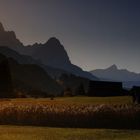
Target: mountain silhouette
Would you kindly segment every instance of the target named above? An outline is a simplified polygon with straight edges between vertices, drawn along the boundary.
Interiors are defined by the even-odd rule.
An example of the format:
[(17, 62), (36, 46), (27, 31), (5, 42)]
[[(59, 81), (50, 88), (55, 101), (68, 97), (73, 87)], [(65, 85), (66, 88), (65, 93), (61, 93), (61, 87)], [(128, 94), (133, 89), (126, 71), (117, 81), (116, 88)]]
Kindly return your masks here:
[(101, 79), (105, 79), (119, 81), (140, 81), (140, 74), (128, 71), (127, 69), (118, 69), (116, 65), (113, 65), (111, 66), (106, 69), (100, 69), (92, 70), (91, 73), (96, 76), (100, 78)]
[(4, 46), (15, 47), (19, 47), (23, 46), (23, 45), (16, 37), (15, 33), (12, 31), (5, 31), (4, 27), (3, 26), (1, 22), (0, 24), (0, 46)]
[[(14, 87), (25, 91), (30, 91), (31, 89), (45, 92), (49, 94), (50, 93), (57, 94), (61, 92), (63, 87), (64, 90), (66, 87), (70, 87), (74, 94), (76, 88), (82, 83), (87, 91), (88, 85), (88, 79), (76, 76), (69, 73), (60, 69), (53, 68), (42, 64), (38, 61), (29, 56), (19, 54), (19, 53), (9, 48), (4, 46), (3, 48), (1, 45), (0, 50), (0, 54), (1, 54), (5, 55), (8, 59), (11, 67), (11, 70)], [(57, 81), (58, 82), (60, 86), (59, 87), (56, 83), (54, 78), (60, 79), (59, 80), (59, 82)], [(53, 82), (52, 79), (46, 74), (49, 74), (54, 80)], [(66, 75), (68, 76), (63, 76)], [(45, 73), (44, 71), (45, 69)], [(44, 72), (44, 76), (43, 74)], [(55, 92), (54, 90), (55, 88)]]
[(35, 60), (31, 57), (26, 55), (22, 55), (14, 50), (5, 46), (0, 46), (0, 53), (4, 55), (9, 58), (10, 57), (16, 60), (17, 60), (18, 63), (23, 64), (35, 64), (40, 63), (36, 60)]
[(106, 69), (110, 70), (109, 69), (112, 71), (113, 70), (117, 70), (118, 69), (117, 65), (114, 64)]
[(131, 72), (126, 69), (117, 69), (119, 68), (115, 65), (113, 65), (105, 69), (98, 69), (90, 71), (92, 74), (98, 77), (102, 80), (113, 81), (119, 81), (123, 82), (125, 87), (132, 87), (134, 85), (138, 85), (136, 86), (140, 85), (140, 74), (138, 73)]
[(66, 51), (63, 46), (57, 38), (53, 37), (51, 38), (44, 44), (40, 44), (34, 48), (35, 47), (31, 47), (33, 48), (33, 52), (34, 53), (30, 54), (33, 58), (40, 60), (43, 64), (56, 68), (62, 69), (78, 76), (85, 77), (91, 79), (97, 80), (97, 78), (93, 76), (91, 76), (91, 74), (82, 70), (82, 69), (77, 66), (72, 64), (70, 60)]
[(31, 54), (33, 58), (37, 58), (37, 59), (41, 60), (41, 61), (43, 64), (58, 68), (62, 68), (68, 70), (67, 67), (69, 67), (69, 63), (70, 65), (71, 63), (67, 54), (64, 48), (60, 43), (59, 40), (53, 37), (54, 38), (50, 38), (45, 44), (41, 45), (38, 46), (35, 51)]
[(42, 44), (35, 43), (35, 44), (27, 46), (24, 46), (17, 38), (14, 32), (12, 31), (5, 31), (3, 26), (0, 22), (0, 46), (8, 46), (8, 47), (17, 51), (22, 54), (30, 56), (34, 59), (38, 60), (39, 61), (44, 65), (64, 71), (66, 71), (69, 73), (75, 74), (75, 75), (87, 78), (94, 80), (98, 80), (99, 79), (88, 72), (84, 71), (80, 68), (77, 66), (72, 64), (70, 60), (66, 51), (63, 46), (57, 38), (53, 37), (49, 39), (46, 43)]
[(40, 67), (38, 65), (32, 64), (20, 64), (15, 60), (12, 58), (8, 58), (7, 57), (10, 68), (11, 75), (12, 79), (12, 84), (13, 82), (14, 89), (18, 89), (22, 91), (23, 90), (30, 93), (30, 91), (35, 90), (45, 93), (45, 96), (50, 95), (48, 94), (59, 95), (62, 91), (62, 89), (60, 85), (47, 74), (45, 70), (44, 70)]
[(71, 75), (63, 74), (62, 74), (59, 79), (59, 83), (61, 84), (64, 89), (69, 88), (70, 88), (73, 93), (75, 93), (77, 87), (78, 87), (82, 84), (83, 85), (86, 92), (88, 91), (89, 81), (89, 79), (76, 76), (72, 74)]
[(35, 64), (39, 66), (45, 70), (52, 78), (58, 78), (62, 75), (60, 74), (69, 74), (69, 73), (61, 69), (55, 68), (49, 66), (43, 65), (45, 64), (40, 63), (40, 61), (33, 59), (31, 56), (23, 55), (14, 50), (9, 48), (5, 46), (0, 46), (0, 53), (4, 55), (8, 58), (12, 58), (18, 62), (20, 64)]

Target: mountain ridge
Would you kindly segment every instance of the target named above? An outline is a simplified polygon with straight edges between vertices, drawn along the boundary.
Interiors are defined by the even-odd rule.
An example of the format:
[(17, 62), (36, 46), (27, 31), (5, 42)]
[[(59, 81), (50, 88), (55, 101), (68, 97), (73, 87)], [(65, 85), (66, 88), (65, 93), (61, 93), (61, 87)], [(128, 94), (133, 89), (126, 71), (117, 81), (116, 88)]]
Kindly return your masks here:
[(30, 56), (34, 59), (47, 66), (54, 68), (62, 69), (63, 70), (76, 75), (94, 80), (98, 80), (99, 79), (88, 72), (84, 71), (79, 67), (75, 65), (72, 64), (66, 51), (64, 47), (57, 38), (53, 37), (49, 39), (46, 43), (42, 44), (36, 43), (32, 45), (28, 46), (24, 46), (17, 38), (15, 32), (11, 31), (5, 31), (3, 26), (1, 22), (0, 25), (0, 46), (6, 46), (20, 53), (21, 54)]
[(140, 75), (139, 73), (131, 72), (126, 69), (118, 69), (118, 67), (114, 64), (109, 67), (105, 69), (97, 69), (90, 71), (90, 72), (96, 76), (97, 76), (102, 79), (102, 78), (105, 79), (119, 81), (140, 81)]
[(118, 69), (118, 67), (117, 66), (113, 64), (113, 65), (105, 69), (98, 69), (90, 71), (91, 73), (92, 74), (100, 78), (100, 80), (109, 81), (116, 81), (123, 82), (124, 87), (130, 88), (134, 86), (140, 86), (140, 75), (139, 73), (131, 72), (126, 69)]

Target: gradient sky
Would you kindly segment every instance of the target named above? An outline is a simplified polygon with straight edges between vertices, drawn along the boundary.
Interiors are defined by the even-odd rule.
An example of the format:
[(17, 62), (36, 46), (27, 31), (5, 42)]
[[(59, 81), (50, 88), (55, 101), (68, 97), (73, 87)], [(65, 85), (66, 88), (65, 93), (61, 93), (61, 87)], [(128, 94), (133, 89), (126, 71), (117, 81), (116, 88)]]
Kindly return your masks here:
[(90, 70), (100, 68), (105, 68), (113, 64), (119, 65), (119, 68), (126, 68), (131, 71), (140, 72), (140, 0), (0, 0), (0, 21), (3, 23), (6, 30), (13, 30), (16, 32), (17, 36), (25, 45), (32, 44), (36, 42), (46, 42), (50, 37), (54, 36), (58, 38), (62, 43), (65, 47), (72, 62), (73, 63), (81, 67), (85, 70)]

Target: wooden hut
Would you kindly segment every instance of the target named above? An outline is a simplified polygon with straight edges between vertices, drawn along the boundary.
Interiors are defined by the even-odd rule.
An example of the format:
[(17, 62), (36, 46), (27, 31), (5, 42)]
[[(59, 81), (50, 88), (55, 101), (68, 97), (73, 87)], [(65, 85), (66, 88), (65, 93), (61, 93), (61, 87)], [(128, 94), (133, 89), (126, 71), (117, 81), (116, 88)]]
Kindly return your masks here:
[(103, 97), (110, 96), (118, 96), (122, 95), (123, 91), (122, 84), (121, 82), (116, 82), (100, 81), (90, 81), (89, 83), (88, 96), (99, 96)]

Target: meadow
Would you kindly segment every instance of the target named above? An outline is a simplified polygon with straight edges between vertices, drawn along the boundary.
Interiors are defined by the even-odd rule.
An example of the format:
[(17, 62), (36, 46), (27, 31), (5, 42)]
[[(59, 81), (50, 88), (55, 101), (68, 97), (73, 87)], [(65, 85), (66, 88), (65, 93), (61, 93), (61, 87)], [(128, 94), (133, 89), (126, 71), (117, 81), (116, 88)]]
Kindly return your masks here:
[(60, 128), (42, 127), (24, 126), (17, 126), (3, 125), (5, 126), (0, 126), (0, 140), (139, 140), (140, 138), (140, 130), (125, 130), (107, 129), (90, 129), (72, 128)]
[(94, 97), (80, 96), (76, 96), (74, 97), (57, 97), (53, 99), (55, 100), (50, 100), (50, 98), (20, 98), (8, 100), (7, 101), (5, 100), (0, 100), (1, 101), (8, 102), (6, 101), (10, 102), (9, 101), (13, 103), (32, 103), (34, 104), (39, 103), (43, 104), (48, 103), (54, 103), (52, 104), (58, 103), (63, 104), (61, 103), (72, 104), (93, 104), (91, 105), (96, 104), (94, 105), (101, 104), (112, 104), (110, 105), (115, 104), (132, 104), (132, 100), (131, 96), (127, 96), (105, 97)]
[(104, 140), (139, 140), (140, 138), (140, 132), (139, 128), (140, 124), (140, 106), (132, 104), (132, 99), (128, 96), (124, 97), (106, 97), (102, 98), (98, 97), (58, 97), (53, 100), (49, 98), (40, 98), (36, 99), (32, 98), (18, 99), (8, 99), (0, 100), (0, 140), (14, 140), (16, 139), (21, 140), (82, 140), (95, 140), (93, 139)]
[(44, 99), (35, 99), (31, 98), (27, 99), (17, 99), (5, 100), (1, 100), (0, 105), (0, 124), (4, 124), (5, 125), (9, 124), (16, 125), (28, 125), (41, 126), (58, 127), (81, 128), (113, 128), (118, 129), (123, 128), (127, 129), (128, 128), (139, 129), (140, 127), (139, 123), (140, 117), (140, 106), (138, 105), (134, 105), (133, 106), (131, 97), (107, 97), (103, 98), (97, 97), (70, 97), (56, 98), (53, 100), (48, 99), (50, 98)]

